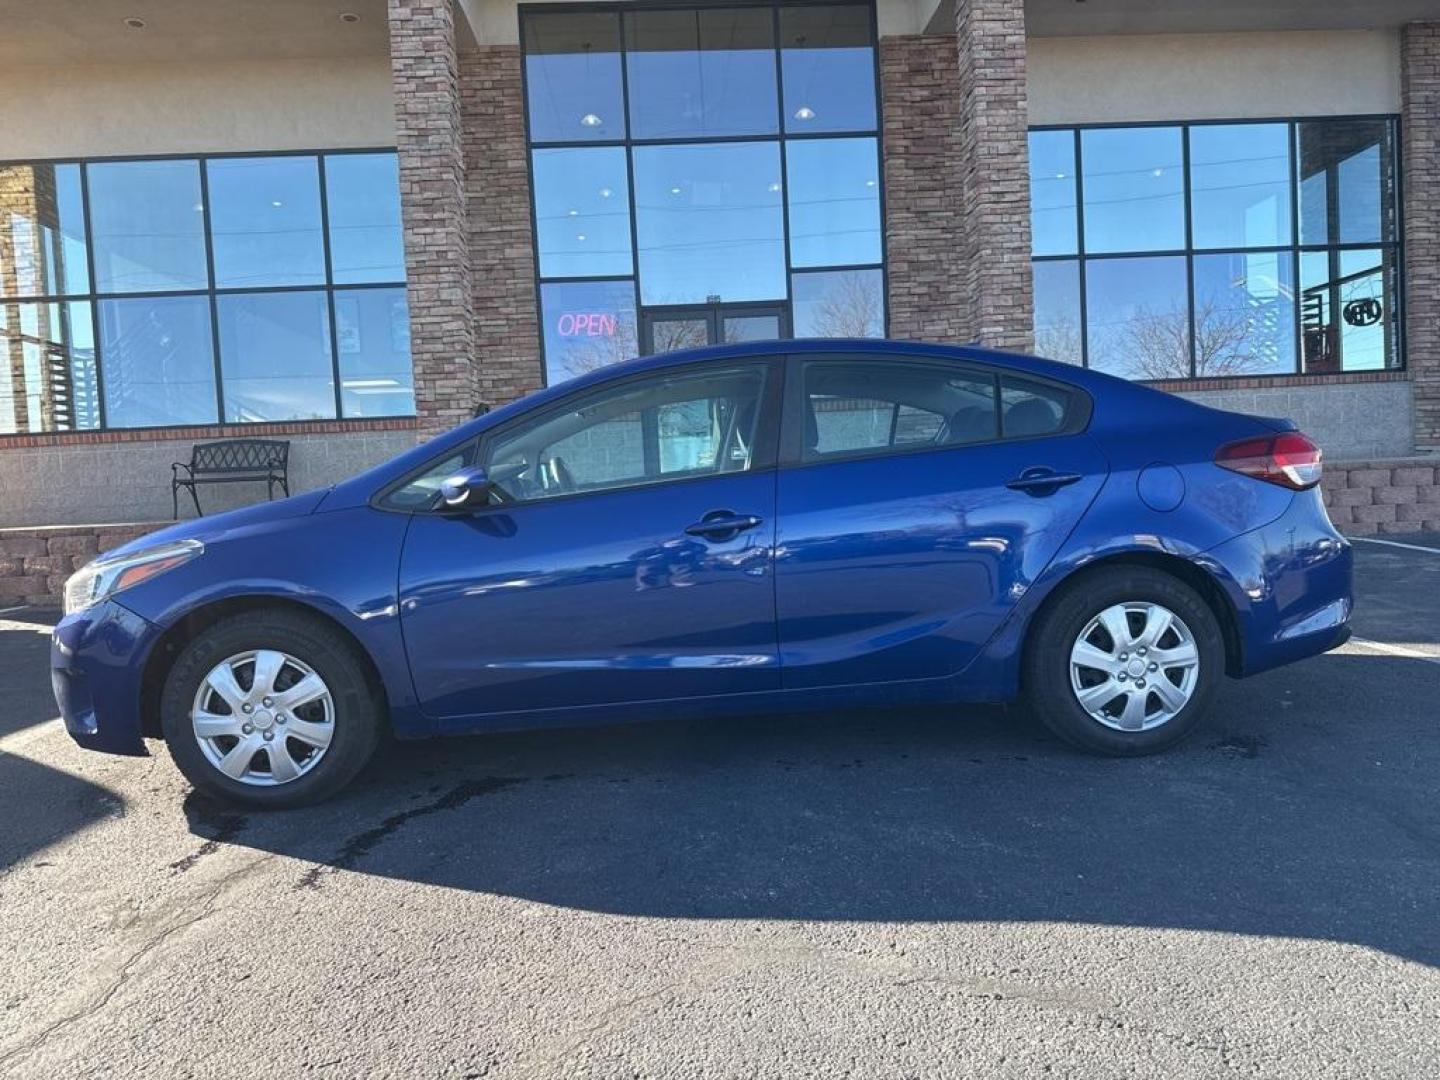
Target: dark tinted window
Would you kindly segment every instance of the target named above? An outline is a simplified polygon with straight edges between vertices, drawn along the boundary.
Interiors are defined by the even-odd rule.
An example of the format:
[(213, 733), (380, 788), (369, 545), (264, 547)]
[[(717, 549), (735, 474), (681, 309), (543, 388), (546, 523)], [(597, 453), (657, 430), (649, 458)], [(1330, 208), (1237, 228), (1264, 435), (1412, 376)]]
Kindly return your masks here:
[(1004, 438), (1029, 438), (1055, 434), (1074, 429), (1079, 419), (1080, 400), (1074, 392), (1055, 385), (1013, 376), (1002, 376), (1001, 380), (1002, 430)]
[(810, 459), (891, 449), (900, 451), (928, 446), (943, 448), (996, 439), (995, 378), (941, 363), (914, 363), (892, 359), (867, 361), (821, 360), (803, 363), (804, 411), (803, 457)]

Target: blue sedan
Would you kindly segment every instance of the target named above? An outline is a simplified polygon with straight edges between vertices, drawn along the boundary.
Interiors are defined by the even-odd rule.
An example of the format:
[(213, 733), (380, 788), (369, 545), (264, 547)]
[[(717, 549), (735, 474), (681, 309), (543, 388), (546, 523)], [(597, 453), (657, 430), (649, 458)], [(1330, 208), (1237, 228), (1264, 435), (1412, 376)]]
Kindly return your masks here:
[(198, 790), (251, 807), (295, 806), (332, 795), (359, 774), (387, 731), (402, 738), (638, 719), (884, 705), (1025, 701), (1060, 738), (1113, 756), (1151, 753), (1174, 744), (1197, 726), (1219, 683), (1320, 653), (1346, 640), (1351, 609), (1351, 550), (1329, 522), (1318, 491), (1321, 452), (1289, 422), (1223, 412), (1095, 372), (995, 351), (876, 341), (798, 341), (716, 347), (625, 363), (543, 391), (472, 421), (336, 487), (173, 526), (102, 556), (71, 578), (51, 648), (54, 690), (69, 733), (86, 748), (143, 755), (145, 737), (159, 738)]

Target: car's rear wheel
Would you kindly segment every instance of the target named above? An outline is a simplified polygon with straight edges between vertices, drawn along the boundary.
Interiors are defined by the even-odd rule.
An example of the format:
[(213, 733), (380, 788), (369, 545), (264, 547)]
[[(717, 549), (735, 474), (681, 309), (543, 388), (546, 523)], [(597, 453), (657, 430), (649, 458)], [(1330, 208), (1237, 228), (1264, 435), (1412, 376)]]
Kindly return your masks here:
[(182, 651), (168, 675), (161, 697), (161, 720), (167, 746), (178, 767), (197, 789), (227, 801), (257, 808), (284, 808), (322, 801), (343, 787), (362, 769), (377, 746), (384, 714), (368, 683), (364, 663), (347, 637), (320, 618), (277, 609), (228, 617), (201, 632)]
[(1150, 568), (1124, 566), (1091, 571), (1066, 588), (1042, 613), (1026, 649), (1023, 690), (1030, 706), (1053, 733), (1080, 748), (1113, 755), (1139, 755), (1163, 750), (1186, 736), (1202, 718), (1224, 670), (1224, 643), (1214, 612), (1195, 590), (1175, 577)]

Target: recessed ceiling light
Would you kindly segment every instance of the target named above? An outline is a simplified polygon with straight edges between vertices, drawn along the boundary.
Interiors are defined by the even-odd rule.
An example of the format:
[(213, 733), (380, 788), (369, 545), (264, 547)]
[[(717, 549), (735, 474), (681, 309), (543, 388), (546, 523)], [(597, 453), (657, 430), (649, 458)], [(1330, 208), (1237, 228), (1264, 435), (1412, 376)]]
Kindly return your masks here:
[(204, 207), (202, 203), (196, 202), (198, 203), (193, 204), (192, 209), (195, 212), (200, 213), (204, 211)]
[(613, 194), (613, 190), (607, 187), (602, 187), (598, 193), (601, 198), (610, 198)]
[(352, 12), (342, 12), (339, 16), (340, 21), (347, 23), (356, 23), (361, 20), (359, 14)]
[(280, 200), (271, 200), (271, 206), (275, 208), (279, 208), (283, 206), (283, 202)]
[(778, 182), (771, 182), (768, 186), (768, 192), (777, 193), (781, 190), (781, 184)]
[(865, 182), (865, 186), (868, 188), (872, 188), (876, 186), (876, 180), (872, 179), (867, 179)]
[(581, 117), (580, 123), (584, 126), (589, 127), (596, 127), (601, 125), (602, 121), (600, 117), (593, 113), (587, 113)]
[(579, 210), (572, 208), (567, 211), (567, 215), (571, 217), (578, 216)]
[(679, 196), (682, 190), (679, 186), (675, 186), (670, 188), (670, 194), (673, 196)]
[(138, 17), (128, 17), (124, 19), (124, 25), (131, 29), (137, 30), (145, 28), (147, 24), (144, 20)]
[(584, 234), (577, 234), (576, 237), (577, 241), (581, 241), (582, 242), (587, 240), (587, 236)]
[(1066, 178), (1067, 174), (1064, 172), (1057, 172), (1055, 175), (1055, 179), (1062, 180)]
[(1157, 167), (1152, 170), (1152, 176), (1158, 178), (1163, 176), (1164, 170), (1163, 168)]
[(807, 105), (802, 105), (794, 114), (796, 120), (806, 121), (814, 119), (816, 115), (815, 111)]

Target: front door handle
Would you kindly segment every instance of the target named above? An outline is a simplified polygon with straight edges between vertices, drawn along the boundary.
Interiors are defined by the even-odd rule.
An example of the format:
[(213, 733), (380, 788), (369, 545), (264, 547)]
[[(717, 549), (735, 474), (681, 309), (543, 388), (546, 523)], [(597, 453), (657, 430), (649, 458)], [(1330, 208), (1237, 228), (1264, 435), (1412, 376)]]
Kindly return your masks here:
[(763, 519), (757, 516), (737, 514), (727, 510), (716, 510), (706, 514), (702, 520), (686, 527), (684, 531), (690, 535), (703, 537), (715, 541), (723, 541), (731, 539), (741, 532), (755, 527), (761, 524)]
[(1017, 477), (1007, 482), (1006, 487), (1012, 490), (1022, 491), (1035, 496), (1043, 496), (1052, 494), (1061, 487), (1078, 482), (1083, 477), (1076, 473), (1059, 473), (1047, 467), (1033, 467), (1025, 470)]

